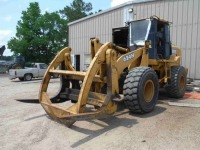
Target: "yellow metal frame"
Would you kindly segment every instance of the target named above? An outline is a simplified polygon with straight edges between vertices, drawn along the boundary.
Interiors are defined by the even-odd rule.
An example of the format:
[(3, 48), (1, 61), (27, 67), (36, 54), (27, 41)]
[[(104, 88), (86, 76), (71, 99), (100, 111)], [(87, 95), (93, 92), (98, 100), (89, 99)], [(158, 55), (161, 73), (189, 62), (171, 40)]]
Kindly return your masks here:
[[(75, 71), (71, 63), (71, 48), (65, 48), (59, 52), (49, 66), (44, 76), (41, 86), (39, 94), (39, 100), (42, 106), (49, 116), (56, 120), (60, 121), (69, 127), (77, 120), (86, 119), (92, 119), (112, 114), (117, 110), (117, 105), (116, 101), (123, 99), (119, 92), (119, 85), (118, 81), (121, 75), (126, 68), (130, 69), (138, 66), (149, 66), (156, 70), (160, 71), (159, 83), (161, 85), (167, 82), (170, 77), (170, 70), (171, 66), (176, 65), (180, 65), (181, 52), (179, 48), (173, 47), (178, 53), (171, 55), (170, 60), (153, 60), (149, 59), (148, 50), (150, 46), (150, 42), (146, 41), (145, 46), (133, 51), (117, 46), (110, 42), (103, 44), (100, 43), (99, 39), (91, 39), (90, 44), (91, 55), (92, 61), (89, 67), (86, 72)], [(65, 91), (67, 94), (77, 98), (77, 102), (68, 108), (62, 107), (52, 103), (47, 93), (48, 85), (52, 74), (60, 74), (62, 78), (77, 80), (82, 80), (83, 82), (80, 90), (67, 87)], [(97, 110), (93, 112), (86, 112), (86, 104), (96, 106)], [(106, 84), (106, 94), (101, 93), (101, 88)], [(64, 69), (60, 70), (56, 70), (57, 67), (62, 64), (64, 64)], [(62, 86), (66, 83), (61, 82)]]

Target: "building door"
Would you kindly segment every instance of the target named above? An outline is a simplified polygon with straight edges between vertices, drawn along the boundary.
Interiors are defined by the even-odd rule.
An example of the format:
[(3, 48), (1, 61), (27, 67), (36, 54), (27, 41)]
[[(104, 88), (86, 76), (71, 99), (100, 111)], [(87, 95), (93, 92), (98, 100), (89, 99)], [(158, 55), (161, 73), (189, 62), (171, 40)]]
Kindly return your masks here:
[(74, 66), (77, 71), (80, 71), (80, 55), (75, 55), (75, 59), (74, 64), (76, 66)]

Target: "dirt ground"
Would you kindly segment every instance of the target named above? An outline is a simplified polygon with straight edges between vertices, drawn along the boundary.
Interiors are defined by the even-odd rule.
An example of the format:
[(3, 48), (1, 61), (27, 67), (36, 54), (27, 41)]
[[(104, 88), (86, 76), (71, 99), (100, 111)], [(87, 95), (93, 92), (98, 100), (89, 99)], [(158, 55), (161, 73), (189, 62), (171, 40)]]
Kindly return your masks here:
[[(46, 150), (72, 149), (91, 150), (117, 150), (164, 150), (186, 150), (190, 149), (195, 150), (199, 150), (200, 140), (200, 108), (169, 106), (167, 102), (175, 100), (167, 98), (163, 92), (160, 92), (159, 100), (153, 112), (143, 115), (137, 115), (129, 113), (129, 110), (125, 108), (123, 104), (119, 104), (119, 111), (108, 118), (98, 120), (82, 121), (78, 121), (70, 128), (67, 127), (50, 119), (46, 114), (37, 99), (40, 86), (41, 80), (34, 80), (30, 82), (21, 82), (17, 79), (12, 81), (9, 80), (7, 75), (0, 75), (0, 150), (33, 150), (37, 149)], [(52, 79), (49, 92), (52, 94), (58, 88), (59, 84), (59, 79)], [(183, 99), (176, 101), (182, 103), (189, 103), (200, 104), (200, 100), (190, 99)]]

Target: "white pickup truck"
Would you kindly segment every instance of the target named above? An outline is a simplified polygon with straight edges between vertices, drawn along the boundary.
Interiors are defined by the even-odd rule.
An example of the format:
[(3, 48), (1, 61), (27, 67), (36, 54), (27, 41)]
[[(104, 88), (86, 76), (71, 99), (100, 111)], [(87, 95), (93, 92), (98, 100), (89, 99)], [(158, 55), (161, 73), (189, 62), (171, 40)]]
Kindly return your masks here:
[(48, 66), (44, 63), (34, 63), (33, 65), (32, 63), (32, 68), (27, 68), (27, 67), (24, 69), (10, 69), (9, 72), (9, 79), (12, 79), (10, 80), (14, 79), (19, 78), (20, 81), (29, 81), (33, 79), (31, 78), (34, 78), (43, 77), (46, 70)]

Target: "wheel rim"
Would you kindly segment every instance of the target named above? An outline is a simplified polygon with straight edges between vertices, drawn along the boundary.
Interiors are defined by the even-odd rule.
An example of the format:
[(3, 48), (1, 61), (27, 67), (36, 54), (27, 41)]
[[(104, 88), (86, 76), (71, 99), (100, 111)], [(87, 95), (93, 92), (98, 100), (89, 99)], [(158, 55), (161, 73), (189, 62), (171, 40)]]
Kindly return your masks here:
[(143, 96), (144, 94), (144, 99), (146, 102), (150, 102), (153, 98), (155, 89), (154, 84), (152, 80), (147, 80), (145, 84), (144, 89)]
[(183, 76), (181, 76), (180, 80), (180, 84), (179, 89), (182, 90), (184, 89), (185, 85), (185, 77)]
[(31, 75), (26, 75), (26, 80), (31, 80)]

